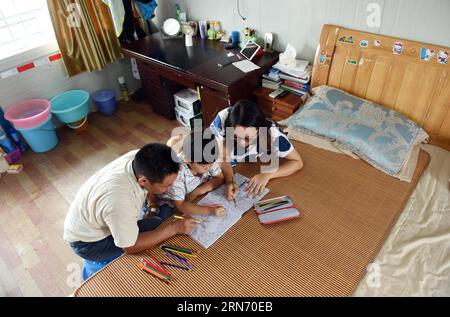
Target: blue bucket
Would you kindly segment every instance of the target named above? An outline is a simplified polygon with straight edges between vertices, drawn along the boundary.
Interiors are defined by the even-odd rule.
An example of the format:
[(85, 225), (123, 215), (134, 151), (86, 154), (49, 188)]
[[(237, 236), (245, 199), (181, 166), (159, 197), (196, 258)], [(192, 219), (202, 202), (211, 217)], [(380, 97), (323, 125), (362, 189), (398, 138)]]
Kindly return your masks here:
[(47, 152), (53, 149), (58, 144), (58, 140), (57, 135), (55, 130), (55, 126), (51, 120), (51, 114), (47, 120), (47, 121), (33, 128), (27, 129), (15, 128), (20, 132), (27, 142), (32, 150), (37, 153), (42, 153)]
[(51, 113), (55, 114), (58, 119), (63, 123), (70, 124), (79, 121), (83, 119), (88, 116), (89, 110), (89, 93), (85, 91), (81, 90), (70, 90), (58, 95), (54, 97), (50, 100), (51, 106)]
[(116, 110), (117, 106), (115, 98), (115, 94), (113, 91), (109, 90), (101, 90), (92, 95), (92, 99), (97, 107), (100, 113), (101, 113), (108, 116), (112, 115)]

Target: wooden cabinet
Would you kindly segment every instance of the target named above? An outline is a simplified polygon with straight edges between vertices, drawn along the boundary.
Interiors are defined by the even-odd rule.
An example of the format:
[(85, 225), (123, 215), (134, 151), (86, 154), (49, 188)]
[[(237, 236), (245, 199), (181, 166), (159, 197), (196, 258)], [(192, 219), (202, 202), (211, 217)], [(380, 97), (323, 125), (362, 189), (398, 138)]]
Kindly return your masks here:
[(257, 97), (258, 103), (267, 116), (276, 121), (280, 121), (289, 117), (302, 105), (304, 101), (304, 97), (297, 96), (293, 94), (289, 93), (285, 96), (281, 98), (272, 98), (268, 95), (274, 91), (265, 87), (261, 87), (256, 89), (253, 94)]
[(205, 127), (209, 126), (214, 119), (218, 112), (230, 106), (229, 99), (224, 98), (221, 94), (214, 90), (205, 86), (200, 86), (200, 94), (203, 114), (203, 118)]

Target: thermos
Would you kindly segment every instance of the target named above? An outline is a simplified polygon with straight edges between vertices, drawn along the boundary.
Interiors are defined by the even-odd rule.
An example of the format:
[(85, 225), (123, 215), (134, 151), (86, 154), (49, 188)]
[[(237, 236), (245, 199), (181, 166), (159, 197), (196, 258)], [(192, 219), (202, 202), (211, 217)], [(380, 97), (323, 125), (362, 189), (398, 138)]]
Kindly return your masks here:
[(7, 154), (14, 152), (16, 149), (16, 148), (11, 140), (1, 131), (0, 132), (0, 145), (4, 150)]
[(9, 133), (11, 137), (16, 144), (19, 148), (21, 152), (24, 152), (26, 149), (25, 145), (20, 138), (16, 130), (12, 127), (11, 127), (9, 131)]

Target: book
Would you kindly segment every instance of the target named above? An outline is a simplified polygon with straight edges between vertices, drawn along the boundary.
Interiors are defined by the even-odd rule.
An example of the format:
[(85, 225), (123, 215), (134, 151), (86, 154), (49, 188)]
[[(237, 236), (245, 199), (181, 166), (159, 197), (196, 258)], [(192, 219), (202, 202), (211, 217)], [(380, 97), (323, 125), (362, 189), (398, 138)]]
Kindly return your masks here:
[(201, 205), (209, 205), (220, 204), (225, 207), (225, 215), (221, 217), (209, 215), (192, 215), (193, 219), (201, 220), (201, 223), (196, 226), (190, 234), (193, 239), (206, 249), (214, 243), (232, 227), (236, 223), (240, 220), (243, 214), (250, 209), (253, 205), (259, 201), (269, 192), (269, 188), (265, 188), (262, 193), (254, 197), (250, 197), (244, 190), (246, 183), (247, 185), (248, 178), (238, 173), (235, 176), (235, 180), (238, 185), (236, 200), (236, 206), (232, 201), (228, 201), (225, 196), (225, 185), (224, 185), (209, 193), (197, 203)]
[(281, 84), (280, 87), (281, 89), (286, 90), (298, 96), (302, 96), (308, 93), (307, 91), (302, 90), (290, 87), (283, 84)]
[(285, 80), (289, 80), (291, 81), (300, 83), (305, 84), (309, 83), (310, 79), (309, 77), (304, 79), (295, 77), (282, 73), (280, 73), (280, 78)]
[(282, 81), (282, 79), (278, 77), (278, 79), (275, 79), (272, 77), (267, 76), (269, 75), (263, 74), (263, 79), (264, 79), (271, 82), (277, 83), (281, 83)]
[(310, 84), (303, 84), (301, 83), (288, 80), (284, 80), (284, 84), (290, 87), (306, 91), (309, 91), (310, 87)]

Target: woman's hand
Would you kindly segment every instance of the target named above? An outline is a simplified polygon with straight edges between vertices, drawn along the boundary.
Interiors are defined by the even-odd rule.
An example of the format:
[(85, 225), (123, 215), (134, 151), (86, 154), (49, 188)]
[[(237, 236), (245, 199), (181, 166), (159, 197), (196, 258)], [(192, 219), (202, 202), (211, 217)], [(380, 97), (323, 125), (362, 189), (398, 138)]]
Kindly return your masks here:
[(245, 190), (250, 196), (254, 197), (262, 193), (267, 184), (270, 179), (270, 174), (257, 174), (251, 178), (247, 183), (247, 187), (246, 185)]

